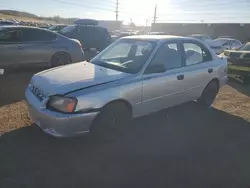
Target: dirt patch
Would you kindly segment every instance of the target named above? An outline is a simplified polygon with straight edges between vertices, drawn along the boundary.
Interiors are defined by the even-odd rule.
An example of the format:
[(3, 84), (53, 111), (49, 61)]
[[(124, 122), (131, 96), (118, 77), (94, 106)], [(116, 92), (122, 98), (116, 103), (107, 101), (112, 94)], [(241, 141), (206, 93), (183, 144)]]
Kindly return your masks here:
[[(249, 93), (241, 93), (241, 91), (236, 90), (239, 88), (243, 88), (244, 87), (246, 91), (249, 89), (249, 86), (240, 86), (235, 83), (232, 84), (232, 86), (228, 85), (222, 88), (216, 99), (215, 103), (213, 105), (215, 108), (226, 112), (230, 114), (244, 118), (246, 120), (250, 121), (250, 98), (248, 94)], [(233, 87), (237, 85), (237, 89)]]

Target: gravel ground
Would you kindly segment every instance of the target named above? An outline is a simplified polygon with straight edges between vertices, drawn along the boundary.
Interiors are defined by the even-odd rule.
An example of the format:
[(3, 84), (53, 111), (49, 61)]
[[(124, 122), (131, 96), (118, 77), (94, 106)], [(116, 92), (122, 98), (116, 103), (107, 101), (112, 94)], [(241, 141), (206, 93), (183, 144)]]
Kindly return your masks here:
[(123, 135), (118, 140), (109, 142), (101, 142), (87, 136), (68, 139), (56, 139), (45, 134), (35, 126), (31, 126), (32, 122), (27, 118), (26, 105), (23, 99), (25, 89), (32, 73), (16, 72), (5, 77), (0, 81), (1, 87), (0, 96), (0, 132), (6, 132), (0, 139), (0, 188), (19, 187), (54, 187), (145, 187), (209, 187), (250, 187), (250, 176), (250, 149), (250, 88), (241, 86), (233, 82), (222, 88), (212, 109), (199, 109), (195, 103), (187, 104), (137, 119), (133, 123), (129, 131)]

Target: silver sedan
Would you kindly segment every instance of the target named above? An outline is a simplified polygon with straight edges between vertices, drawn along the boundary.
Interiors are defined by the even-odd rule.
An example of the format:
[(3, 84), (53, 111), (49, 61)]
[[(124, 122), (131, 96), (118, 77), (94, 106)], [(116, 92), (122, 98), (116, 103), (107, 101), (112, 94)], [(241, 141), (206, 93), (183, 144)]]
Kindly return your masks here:
[(19, 26), (2, 26), (0, 29), (0, 68), (19, 67), (25, 65), (33, 65), (31, 66), (40, 65), (44, 65), (49, 67), (53, 67), (76, 62), (82, 61), (84, 58), (84, 54), (81, 47), (81, 43), (74, 39), (70, 39), (59, 34), (48, 30), (33, 27)]
[(39, 73), (33, 76), (26, 91), (29, 115), (40, 128), (47, 133), (59, 137), (71, 136), (88, 132), (92, 132), (98, 135), (112, 135), (118, 133), (128, 125), (128, 121), (133, 118), (146, 115), (172, 106), (195, 100), (201, 105), (206, 106), (210, 106), (213, 102), (219, 90), (227, 81), (227, 63), (226, 59), (220, 58), (203, 42), (192, 38), (173, 36), (167, 36), (134, 36), (122, 38), (118, 40), (108, 47), (89, 62), (82, 62), (48, 70)]

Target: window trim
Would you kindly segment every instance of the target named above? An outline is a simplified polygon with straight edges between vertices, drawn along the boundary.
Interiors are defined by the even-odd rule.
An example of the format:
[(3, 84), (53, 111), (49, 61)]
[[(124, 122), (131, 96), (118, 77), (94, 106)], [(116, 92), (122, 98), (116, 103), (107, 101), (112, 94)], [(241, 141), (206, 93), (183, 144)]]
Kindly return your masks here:
[[(209, 62), (213, 60), (213, 57), (211, 53), (207, 47), (201, 43), (197, 41), (191, 40), (183, 40), (181, 43), (183, 55), (184, 63), (185, 65), (183, 66), (188, 67), (193, 66)], [(195, 64), (189, 65), (186, 64), (185, 50), (184, 45), (185, 43), (189, 43), (194, 44), (200, 47), (202, 51), (206, 52), (206, 50), (209, 54), (211, 58), (212, 59), (208, 61), (204, 61), (204, 60), (201, 62)]]
[[(181, 46), (181, 41), (177, 40), (169, 40), (171, 41), (166, 41), (160, 44), (158, 48), (156, 50), (151, 58), (149, 63), (147, 65), (143, 71), (142, 75), (159, 74), (164, 74), (169, 71), (171, 71), (175, 69), (179, 69), (185, 67), (185, 63), (183, 55), (182, 44)], [(158, 51), (161, 47), (162, 46), (166, 44), (174, 44), (172, 43), (177, 44), (177, 49), (179, 50), (181, 57), (181, 67), (169, 69), (166, 69), (166, 71), (162, 73), (146, 73), (147, 68), (148, 68), (154, 59), (157, 54)]]

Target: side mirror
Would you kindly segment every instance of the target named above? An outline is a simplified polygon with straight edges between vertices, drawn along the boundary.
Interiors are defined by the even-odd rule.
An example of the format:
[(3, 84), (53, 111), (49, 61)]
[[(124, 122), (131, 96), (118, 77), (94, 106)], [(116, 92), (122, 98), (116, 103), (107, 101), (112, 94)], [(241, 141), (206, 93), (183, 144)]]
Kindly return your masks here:
[(150, 65), (146, 68), (145, 72), (146, 74), (157, 73), (162, 73), (166, 71), (166, 69), (164, 65), (162, 64), (153, 64), (155, 65)]

